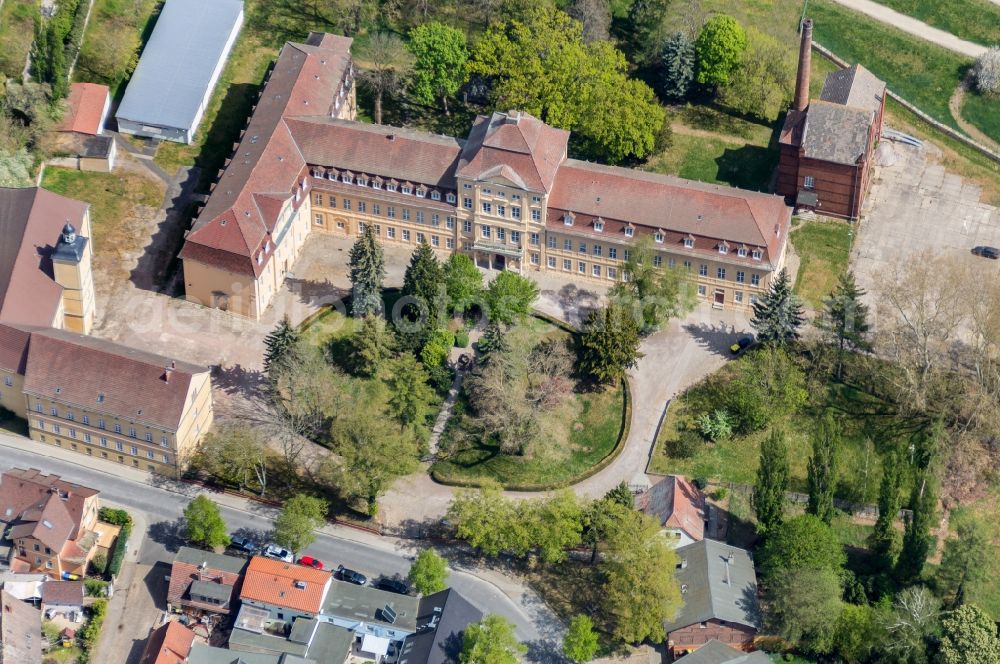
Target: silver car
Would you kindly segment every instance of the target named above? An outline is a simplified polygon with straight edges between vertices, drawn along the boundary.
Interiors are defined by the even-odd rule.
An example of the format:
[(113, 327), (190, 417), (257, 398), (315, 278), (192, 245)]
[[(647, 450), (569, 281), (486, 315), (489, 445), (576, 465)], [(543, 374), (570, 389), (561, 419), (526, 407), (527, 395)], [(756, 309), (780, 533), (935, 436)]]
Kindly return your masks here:
[(288, 563), (294, 563), (294, 554), (286, 549), (274, 543), (269, 543), (264, 548), (262, 552), (262, 556)]

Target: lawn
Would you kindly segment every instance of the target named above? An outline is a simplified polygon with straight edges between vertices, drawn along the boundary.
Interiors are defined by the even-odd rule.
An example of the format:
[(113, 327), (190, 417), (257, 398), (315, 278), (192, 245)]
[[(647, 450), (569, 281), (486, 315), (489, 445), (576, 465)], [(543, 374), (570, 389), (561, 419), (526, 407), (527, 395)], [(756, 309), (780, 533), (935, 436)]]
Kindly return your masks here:
[[(1000, 503), (1000, 483), (994, 482), (989, 492), (979, 500), (969, 505), (957, 508), (951, 512), (949, 525), (953, 535), (960, 524), (967, 521), (976, 521), (983, 527), (995, 550), (1000, 543), (1000, 522), (997, 518), (997, 507)], [(988, 556), (983, 579), (968, 589), (968, 601), (977, 604), (990, 613), (995, 620), (1000, 620), (1000, 557), (994, 554)]]
[(105, 173), (87, 172), (55, 167), (47, 167), (42, 184), (43, 188), (89, 203), (96, 268), (103, 270), (123, 269), (121, 262), (124, 255), (140, 248), (149, 238), (139, 236), (135, 231), (136, 225), (142, 219), (158, 210), (163, 200), (164, 190), (162, 184), (139, 175), (126, 172)]
[[(624, 406), (624, 393), (621, 387), (599, 391), (574, 391), (552, 410), (542, 411), (538, 414), (539, 435), (523, 456), (503, 455), (494, 441), (484, 441), (472, 418), (466, 400), (460, 399), (440, 445), (448, 453), (432, 466), (433, 478), (446, 483), (473, 483), (483, 478), (496, 479), (509, 488), (521, 488), (525, 490), (547, 486), (571, 484), (604, 459), (614, 450), (622, 429)], [(570, 334), (538, 318), (530, 318), (508, 331), (510, 348), (532, 348), (545, 339), (565, 339)]]
[(795, 284), (795, 292), (815, 309), (821, 308), (824, 300), (834, 289), (840, 276), (847, 270), (853, 236), (852, 226), (846, 222), (836, 221), (811, 221), (803, 222), (796, 220), (790, 236), (793, 248), (800, 259), (800, 265)]
[(3, 4), (0, 13), (0, 72), (11, 78), (19, 79), (26, 63), (26, 59), (33, 43), (34, 33), (34, 22), (39, 13), (37, 0), (6, 0)]
[(888, 87), (939, 121), (958, 129), (948, 107), (948, 102), (970, 61), (966, 58), (922, 40), (856, 12), (842, 8), (832, 0), (810, 0), (809, 15), (815, 20), (814, 35), (817, 42), (830, 49), (841, 58), (851, 63), (859, 62), (887, 83)]
[(1000, 43), (1000, 7), (988, 0), (875, 0), (881, 4), (966, 40), (986, 45), (990, 45)]
[(966, 93), (961, 110), (962, 117), (974, 125), (1000, 145), (1000, 96), (988, 97), (974, 92)]
[(117, 100), (123, 95), (129, 77), (138, 61), (138, 56), (155, 23), (158, 8), (163, 4), (158, 0), (95, 0), (74, 73), (74, 80), (104, 83), (111, 88), (112, 97)]

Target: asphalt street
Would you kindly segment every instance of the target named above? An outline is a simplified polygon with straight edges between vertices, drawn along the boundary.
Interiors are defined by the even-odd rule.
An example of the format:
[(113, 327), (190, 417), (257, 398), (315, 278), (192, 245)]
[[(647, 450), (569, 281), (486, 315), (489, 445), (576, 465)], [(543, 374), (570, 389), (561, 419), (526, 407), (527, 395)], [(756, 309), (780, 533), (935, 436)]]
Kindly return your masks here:
[[(99, 489), (102, 504), (126, 508), (141, 515), (149, 525), (149, 531), (140, 549), (139, 562), (152, 565), (159, 561), (170, 562), (180, 544), (180, 517), (188, 501), (203, 490), (196, 486), (164, 480), (157, 487), (150, 478), (145, 483), (44, 453), (45, 447), (36, 452), (9, 446), (11, 439), (25, 440), (0, 432), (0, 471), (15, 467), (37, 468), (46, 473), (56, 473), (66, 480)], [(518, 639), (529, 646), (528, 658), (535, 661), (558, 660), (563, 626), (533, 592), (527, 591), (515, 580), (508, 577), (486, 580), (465, 571), (457, 570), (453, 564), (449, 584), (485, 613), (500, 613), (515, 625)], [(377, 543), (352, 539), (350, 531), (338, 537), (318, 531), (316, 541), (303, 553), (319, 558), (329, 569), (341, 564), (364, 573), (371, 579), (384, 575), (406, 575), (411, 559), (419, 549), (417, 544), (380, 537)], [(247, 511), (220, 504), (220, 510), (231, 532), (263, 536), (270, 530), (275, 509), (250, 503)]]

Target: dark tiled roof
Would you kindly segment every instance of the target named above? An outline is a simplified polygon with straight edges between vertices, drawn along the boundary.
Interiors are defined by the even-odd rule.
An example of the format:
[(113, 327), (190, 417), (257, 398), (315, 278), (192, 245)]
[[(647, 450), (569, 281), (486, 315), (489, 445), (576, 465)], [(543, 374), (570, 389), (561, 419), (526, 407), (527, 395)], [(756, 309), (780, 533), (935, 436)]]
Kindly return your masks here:
[(42, 586), (42, 603), (51, 605), (82, 606), (84, 595), (84, 584), (80, 581), (55, 581), (51, 580), (45, 582)]
[(809, 106), (802, 136), (801, 144), (806, 157), (847, 165), (855, 165), (861, 157), (866, 154), (870, 128), (874, 119), (872, 111), (814, 99)]
[(53, 279), (50, 254), (65, 223), (69, 221), (77, 228), (81, 227), (88, 205), (39, 188), (0, 188), (0, 235), (4, 238), (0, 245), (0, 322), (51, 326), (61, 303), (62, 289)]
[(676, 570), (677, 582), (681, 584), (683, 605), (676, 616), (665, 624), (667, 632), (714, 619), (756, 628), (760, 627), (760, 615), (757, 599), (757, 588), (754, 564), (749, 552), (715, 540), (706, 539), (676, 549), (678, 559), (685, 562), (682, 568)]
[(23, 375), (25, 370), (30, 333), (24, 330), (9, 326), (0, 324), (0, 368)]
[(711, 639), (699, 648), (695, 652), (675, 660), (676, 663), (691, 664), (769, 664), (773, 661), (763, 651), (754, 651), (749, 653), (736, 649), (717, 640)]
[(33, 329), (29, 349), (24, 390), (28, 393), (65, 402), (133, 421), (145, 423), (167, 430), (177, 430), (187, 401), (189, 388), (194, 375), (207, 372), (207, 368), (142, 351), (92, 336), (52, 329)]
[(877, 78), (869, 71), (858, 63), (851, 67), (838, 70), (829, 74), (826, 78), (820, 99), (828, 102), (875, 112), (881, 108), (885, 92), (886, 84)]
[(36, 469), (27, 469), (13, 468), (3, 473), (0, 479), (0, 522), (10, 523), (19, 518), (24, 520), (37, 519), (49, 501), (61, 502), (68, 512), (74, 527), (69, 537), (77, 537), (82, 520), (85, 500), (97, 494), (97, 490), (64, 481), (57, 474), (45, 475)]
[(462, 633), (467, 626), (480, 621), (483, 617), (482, 613), (455, 590), (449, 589), (424, 597), (420, 601), (417, 623), (419, 632), (407, 638), (403, 645), (400, 660), (413, 664), (445, 664), (457, 661), (462, 642)]

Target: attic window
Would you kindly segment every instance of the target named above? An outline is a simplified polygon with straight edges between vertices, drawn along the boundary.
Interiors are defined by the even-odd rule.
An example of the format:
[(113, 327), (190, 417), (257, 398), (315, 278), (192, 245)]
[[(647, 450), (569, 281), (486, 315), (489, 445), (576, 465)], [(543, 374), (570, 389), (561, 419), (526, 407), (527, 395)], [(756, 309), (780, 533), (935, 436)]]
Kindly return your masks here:
[(323, 175), (320, 169), (313, 169), (312, 172), (312, 176), (316, 178), (321, 178)]
[(331, 181), (336, 181), (337, 177), (337, 175), (335, 171), (331, 171), (327, 172), (327, 179)]
[(55, 394), (60, 394), (62, 390), (62, 388), (61, 387), (57, 387), (56, 389), (55, 387)]
[(624, 229), (624, 233), (626, 237), (633, 237), (634, 235), (634, 228), (632, 227), (627, 227)]
[(357, 180), (357, 184), (360, 186), (367, 186), (369, 181), (369, 178), (365, 175), (359, 175)]
[(720, 242), (718, 246), (718, 252), (721, 254), (727, 254), (729, 249), (728, 244), (724, 242)]
[(737, 255), (740, 257), (746, 257), (748, 252), (746, 247), (739, 247), (737, 251)]
[(457, 199), (455, 194), (453, 193), (448, 193), (446, 197), (447, 202), (452, 204), (456, 203)]
[(762, 251), (759, 249), (754, 249), (752, 252), (752, 259), (755, 260), (761, 260), (762, 256)]
[(563, 215), (563, 222), (565, 226), (573, 226), (574, 222), (574, 216), (568, 212)]
[(594, 221), (594, 231), (597, 232), (603, 232), (604, 228), (604, 222), (599, 219)]
[(105, 397), (104, 393), (99, 393), (97, 398), (97, 402), (99, 403), (103, 403), (105, 401)]
[(391, 192), (396, 192), (398, 188), (398, 185), (394, 182), (390, 182), (386, 185), (386, 189)]
[(664, 239), (664, 235), (663, 232), (658, 230), (654, 235), (654, 241), (657, 243), (663, 243)]
[(431, 193), (431, 199), (437, 201), (441, 200), (441, 195), (439, 191), (435, 190), (434, 189)]
[(413, 191), (411, 186), (407, 184), (402, 187), (401, 192), (404, 194), (408, 194), (406, 195), (412, 194), (412, 190)]
[(251, 144), (255, 144), (258, 142), (259, 136), (257, 135), (253, 135), (252, 137), (251, 135), (250, 142)]
[(344, 173), (342, 176), (342, 180), (344, 183), (351, 184), (353, 183), (353, 174), (349, 173)]
[(690, 237), (686, 237), (683, 241), (683, 246), (686, 248), (693, 248), (694, 243), (694, 239)]

